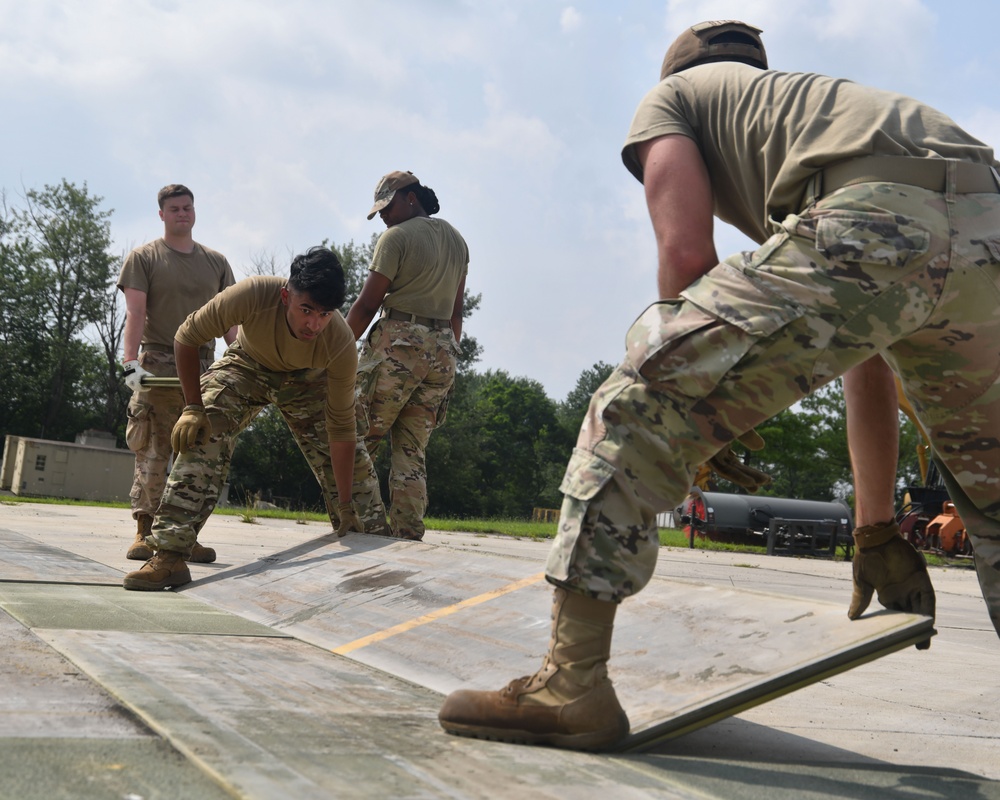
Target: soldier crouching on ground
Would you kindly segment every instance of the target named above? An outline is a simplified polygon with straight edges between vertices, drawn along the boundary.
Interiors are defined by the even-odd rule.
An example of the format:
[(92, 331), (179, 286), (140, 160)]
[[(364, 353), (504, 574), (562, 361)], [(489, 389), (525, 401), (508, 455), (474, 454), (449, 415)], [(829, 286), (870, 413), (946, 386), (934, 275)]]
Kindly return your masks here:
[[(438, 716), (445, 730), (457, 734), (594, 750), (612, 746), (630, 731), (607, 671), (616, 607), (651, 580), (659, 548), (655, 514), (681, 502), (699, 466), (760, 423), (843, 374), (858, 507), (851, 619), (863, 613), (875, 592), (888, 608), (934, 616), (934, 596), (926, 566), (893, 521), (892, 490), (897, 461), (894, 370), (925, 431), (974, 545), (979, 580), (992, 620), (1000, 633), (1000, 314), (1000, 183), (993, 151), (936, 110), (910, 98), (820, 75), (769, 70), (758, 28), (733, 21), (703, 23), (685, 31), (668, 50), (659, 81), (639, 105), (622, 156), (629, 171), (642, 182), (659, 252), (659, 301), (643, 312), (626, 336), (626, 358), (593, 397), (561, 488), (566, 498), (545, 575), (555, 587), (551, 647), (538, 672), (495, 692), (459, 690), (448, 697)], [(713, 239), (713, 215), (743, 231), (760, 248), (719, 262)]]
[[(172, 432), (172, 446), (177, 455), (148, 539), (156, 553), (141, 569), (125, 576), (124, 589), (154, 590), (183, 585), (192, 580), (184, 557), (195, 543), (196, 534), (214, 508), (227, 475), (235, 438), (269, 403), (277, 406), (323, 490), (328, 512), (339, 537), (363, 529), (351, 502), (356, 436), (354, 391), (357, 362), (356, 339), (339, 311), (345, 297), (345, 276), (336, 255), (329, 248), (315, 247), (292, 260), (289, 279), (273, 276), (250, 277), (227, 289), (189, 316), (176, 332), (174, 345), (178, 372), (187, 405)], [(238, 324), (238, 339), (199, 380), (198, 348)]]

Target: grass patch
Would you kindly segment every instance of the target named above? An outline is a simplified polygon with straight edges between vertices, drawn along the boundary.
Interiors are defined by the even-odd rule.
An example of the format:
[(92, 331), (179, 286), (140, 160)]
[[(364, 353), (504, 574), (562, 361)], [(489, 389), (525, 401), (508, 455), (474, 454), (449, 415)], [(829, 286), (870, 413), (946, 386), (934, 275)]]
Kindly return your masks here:
[(503, 518), (482, 520), (431, 518), (424, 518), (425, 526), (429, 529), (442, 531), (463, 532), (501, 535), (538, 540), (554, 538), (557, 530), (557, 523), (536, 522)]

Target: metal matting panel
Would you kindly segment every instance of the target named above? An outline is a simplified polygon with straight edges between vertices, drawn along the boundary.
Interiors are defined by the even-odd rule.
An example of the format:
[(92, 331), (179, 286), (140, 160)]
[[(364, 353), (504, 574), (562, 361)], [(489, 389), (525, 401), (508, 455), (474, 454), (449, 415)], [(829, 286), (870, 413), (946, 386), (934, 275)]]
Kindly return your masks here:
[(121, 584), (122, 573), (108, 566), (60, 548), (37, 541), (27, 536), (0, 528), (0, 581), (105, 584)]
[(693, 730), (928, 639), (935, 634), (932, 618), (881, 610), (851, 622), (843, 606), (752, 591), (709, 587), (673, 581), (635, 599), (637, 616), (623, 618), (616, 631), (611, 673), (632, 723), (632, 734), (620, 749), (639, 752), (662, 741)]
[[(373, 536), (329, 544), (322, 553), (305, 545), (240, 570), (237, 579), (227, 580), (224, 572), (186, 590), (207, 601), (269, 624), (305, 640), (445, 694), (464, 685), (493, 690), (538, 668), (549, 639), (551, 591), (532, 562), (490, 554), (456, 560), (434, 545), (397, 542), (375, 548), (366, 544)], [(715, 587), (675, 580), (654, 579), (643, 592), (625, 602), (617, 615), (610, 670), (636, 736), (664, 737), (664, 723), (677, 723), (671, 730), (684, 732), (889, 653), (934, 634), (930, 618), (887, 612), (870, 613), (858, 621), (848, 621), (844, 606), (753, 591)], [(633, 747), (646, 739), (633, 738)]]
[(589, 754), (543, 748), (520, 748), (445, 735), (436, 721), (441, 698), (428, 690), (294, 640), (46, 630), (39, 635), (104, 686), (186, 756), (241, 797), (322, 800), (333, 797), (380, 798), (486, 797), (515, 800), (522, 798), (642, 798), (661, 795), (673, 779)]

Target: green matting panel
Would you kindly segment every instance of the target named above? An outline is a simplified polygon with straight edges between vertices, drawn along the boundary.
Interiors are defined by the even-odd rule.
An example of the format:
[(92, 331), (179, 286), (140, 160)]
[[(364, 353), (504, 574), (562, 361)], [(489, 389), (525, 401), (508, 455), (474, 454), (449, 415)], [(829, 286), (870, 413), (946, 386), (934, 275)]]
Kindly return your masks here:
[(126, 591), (120, 586), (59, 585), (28, 583), (0, 583), (0, 607), (27, 627), (34, 629), (92, 630), (242, 636), (281, 637), (285, 634), (181, 594), (170, 592), (142, 592)]

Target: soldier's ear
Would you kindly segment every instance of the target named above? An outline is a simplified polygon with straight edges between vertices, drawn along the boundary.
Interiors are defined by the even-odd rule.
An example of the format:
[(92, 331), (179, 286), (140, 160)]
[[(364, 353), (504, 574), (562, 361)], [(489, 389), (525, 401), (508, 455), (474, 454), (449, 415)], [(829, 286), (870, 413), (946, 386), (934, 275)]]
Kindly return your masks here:
[(287, 308), (289, 304), (289, 295), (287, 287), (281, 287), (280, 293), (282, 304)]

